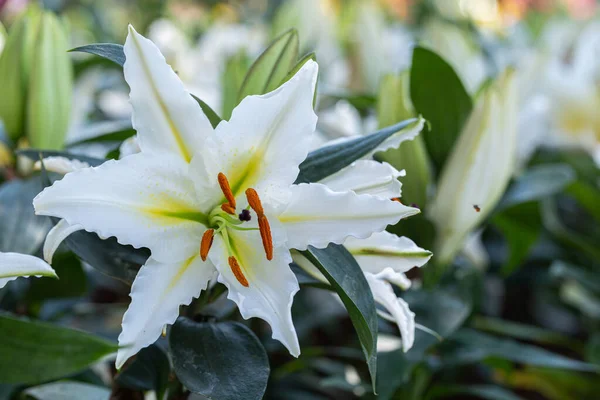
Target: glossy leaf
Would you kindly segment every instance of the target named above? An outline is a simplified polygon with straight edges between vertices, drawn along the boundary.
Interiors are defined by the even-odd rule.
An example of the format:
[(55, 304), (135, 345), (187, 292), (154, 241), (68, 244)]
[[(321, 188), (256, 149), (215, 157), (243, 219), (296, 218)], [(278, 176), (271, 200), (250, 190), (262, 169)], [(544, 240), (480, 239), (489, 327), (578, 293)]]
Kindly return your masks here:
[(66, 328), (46, 323), (14, 318), (6, 315), (0, 315), (0, 331), (2, 335), (0, 342), (0, 382), (7, 383), (35, 384), (67, 376), (82, 370), (106, 356), (116, 351), (116, 346), (112, 343), (81, 331)]
[(448, 397), (457, 398), (461, 395), (475, 396), (480, 399), (489, 400), (521, 400), (523, 399), (509, 390), (499, 386), (489, 385), (440, 385), (432, 388), (428, 393), (428, 399), (439, 399)]
[(268, 357), (257, 336), (245, 326), (236, 322), (210, 323), (198, 323), (186, 318), (179, 318), (170, 330), (169, 343), (175, 372), (180, 381), (191, 391), (212, 399), (227, 400), (235, 400), (239, 399), (258, 400), (263, 398), (270, 372)]
[(430, 156), (437, 170), (441, 170), (473, 107), (472, 99), (467, 92), (458, 76), (450, 65), (434, 52), (421, 47), (415, 47), (413, 54), (413, 60), (410, 75), (410, 87), (411, 99), (416, 112), (424, 117), (430, 124), (430, 129), (422, 134)]
[(576, 176), (572, 168), (565, 164), (555, 164), (553, 165), (543, 165), (534, 167), (516, 179), (506, 192), (498, 207), (501, 209), (531, 201), (535, 201), (540, 200), (558, 193), (564, 190), (569, 184), (573, 182)]
[(449, 339), (449, 345), (453, 348), (443, 356), (443, 361), (447, 366), (460, 364), (480, 362), (492, 357), (532, 366), (579, 371), (596, 372), (600, 370), (597, 366), (581, 361), (575, 360), (559, 354), (534, 346), (508, 339), (500, 338), (473, 330), (465, 328), (458, 332)]
[(342, 246), (330, 244), (326, 249), (318, 249), (311, 247), (302, 253), (325, 277), (339, 296), (347, 310), (358, 336), (370, 371), (373, 386), (375, 390), (376, 384), (377, 358), (376, 346), (378, 329), (376, 309), (372, 293), (361, 269), (351, 254)]
[(299, 47), (299, 42), (297, 30), (293, 29), (286, 32), (274, 40), (252, 65), (247, 73), (238, 95), (238, 103), (244, 98), (249, 95), (258, 95), (267, 93), (277, 88), (297, 62)]
[(70, 50), (72, 52), (82, 52), (96, 55), (107, 59), (121, 66), (122, 67), (125, 62), (125, 54), (122, 45), (118, 44), (108, 43), (96, 43), (98, 44), (93, 44), (81, 46)]
[(105, 400), (109, 398), (111, 393), (110, 389), (86, 383), (77, 382), (61, 381), (29, 388), (23, 392), (30, 398), (38, 400), (78, 400), (82, 399), (91, 400)]
[(207, 104), (202, 100), (192, 94), (192, 96), (198, 103), (214, 129), (217, 125), (221, 122), (222, 118)]
[(168, 358), (165, 352), (158, 345), (154, 344), (141, 350), (137, 355), (131, 364), (127, 365), (119, 374), (116, 378), (116, 382), (123, 387), (143, 391), (154, 390), (157, 394), (157, 399), (162, 399), (167, 384), (170, 371), (170, 367)]
[(300, 173), (295, 183), (301, 183), (316, 182), (338, 171), (371, 152), (392, 135), (408, 127), (417, 122), (417, 119), (411, 119), (380, 130), (372, 134), (321, 148), (311, 152), (305, 160), (300, 165)]
[(32, 200), (42, 189), (42, 181), (38, 175), (27, 180), (13, 180), (0, 185), (0, 252), (16, 252), (26, 254), (33, 254), (40, 248), (51, 225), (47, 218), (36, 216), (32, 205)]
[(136, 133), (131, 124), (131, 121), (128, 120), (124, 121), (111, 121), (94, 124), (87, 128), (86, 131), (81, 133), (82, 139), (81, 139), (67, 143), (67, 147), (72, 147), (85, 144), (109, 142), (121, 142), (135, 135)]

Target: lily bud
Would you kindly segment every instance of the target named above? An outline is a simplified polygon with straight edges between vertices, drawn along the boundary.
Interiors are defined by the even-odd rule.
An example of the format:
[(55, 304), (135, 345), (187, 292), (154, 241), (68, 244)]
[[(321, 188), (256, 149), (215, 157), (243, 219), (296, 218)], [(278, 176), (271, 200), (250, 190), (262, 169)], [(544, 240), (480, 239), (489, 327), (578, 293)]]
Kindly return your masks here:
[(0, 118), (3, 122), (8, 136), (15, 142), (25, 136), (33, 147), (49, 149), (60, 149), (63, 145), (69, 122), (71, 103), (72, 81), (72, 67), (67, 53), (68, 47), (67, 33), (56, 16), (49, 12), (42, 12), (33, 7), (16, 21), (9, 32), (4, 49), (0, 57), (0, 84), (3, 89), (3, 94), (0, 98)]
[[(407, 174), (402, 179), (402, 199), (407, 204), (417, 204), (420, 208), (424, 208), (427, 198), (427, 188), (431, 179), (431, 172), (428, 157), (422, 137), (418, 135), (414, 140), (403, 142), (399, 148), (386, 150), (386, 152), (378, 153), (376, 159), (387, 162), (398, 170), (406, 170)], [(377, 110), (378, 124), (380, 128), (392, 125), (404, 120), (415, 117), (415, 113), (410, 99), (409, 88), (409, 70), (397, 75), (386, 75), (382, 80), (377, 101)]]
[(430, 210), (429, 216), (435, 224), (437, 229), (436, 257), (442, 265), (451, 261), (456, 254), (462, 247), (467, 235), (475, 229), (489, 214), (497, 204), (505, 190), (512, 174), (515, 162), (518, 102), (514, 70), (508, 69), (492, 84), (483, 90), (476, 101), (475, 106), (441, 174), (437, 193)]

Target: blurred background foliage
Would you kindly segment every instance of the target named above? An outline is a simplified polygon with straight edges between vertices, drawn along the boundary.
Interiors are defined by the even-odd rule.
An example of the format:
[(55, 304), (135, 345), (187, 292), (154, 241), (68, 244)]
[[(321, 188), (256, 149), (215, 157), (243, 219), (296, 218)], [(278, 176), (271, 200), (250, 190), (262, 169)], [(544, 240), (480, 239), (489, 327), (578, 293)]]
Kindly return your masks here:
[[(92, 43), (123, 43), (129, 22), (155, 42), (190, 90), (226, 120), (236, 103), (247, 70), (272, 39), (294, 26), (300, 35), (300, 56), (314, 51), (321, 67), (317, 105), (319, 123), (315, 148), (336, 138), (362, 135), (421, 114), (431, 123), (419, 139), (375, 156), (407, 172), (403, 182), (403, 202), (419, 206), (424, 212), (388, 230), (411, 238), (420, 246), (435, 252), (430, 264), (409, 274), (414, 287), (400, 294), (409, 304), (419, 324), (434, 331), (435, 335), (417, 329), (415, 346), (406, 354), (399, 349), (396, 326), (381, 319), (379, 325), (377, 393), (379, 399), (596, 399), (600, 390), (600, 176), (598, 171), (600, 132), (600, 27), (595, 0), (250, 0), (246, 1), (120, 0), (46, 0), (37, 4), (57, 14), (69, 37), (67, 49)], [(0, 146), (0, 250), (38, 255), (51, 222), (33, 215), (31, 201), (46, 182), (22, 151), (28, 148), (59, 149), (97, 159), (118, 158), (122, 142), (133, 136), (126, 85), (118, 66), (104, 59), (71, 52), (73, 90), (68, 103), (68, 125), (44, 143), (36, 143), (36, 134), (24, 129), (13, 134), (4, 128)], [(436, 260), (436, 228), (429, 212), (447, 159), (470, 114), (487, 89), (509, 64), (515, 68), (519, 97), (511, 98), (518, 110), (514, 171), (501, 194), (446, 260)], [(257, 320), (246, 321), (267, 349), (271, 371), (265, 399), (341, 399), (374, 397), (358, 340), (347, 313), (327, 291), (307, 284), (296, 297), (293, 310), (303, 354), (294, 360), (270, 336), (269, 328)], [(88, 332), (98, 337), (81, 339), (82, 348), (105, 349), (118, 335), (131, 280), (146, 254), (122, 256), (103, 247), (105, 257), (82, 257), (70, 242), (53, 263), (61, 280), (16, 280), (0, 291), (0, 310)], [(57, 369), (57, 375), (6, 382), (0, 373), (0, 399), (25, 398), (47, 399), (68, 398), (64, 393), (78, 393), (77, 398), (141, 399), (147, 390), (175, 399), (194, 398), (178, 382), (165, 355), (166, 339), (145, 350), (120, 374), (92, 354), (71, 369)], [(28, 0), (0, 0), (0, 32), (12, 31)], [(209, 307), (211, 319), (227, 317), (243, 322), (233, 306), (219, 295)], [(492, 155), (478, 166), (492, 182), (498, 174)], [(0, 320), (0, 372), (10, 363)], [(56, 359), (41, 350), (31, 356), (47, 367)], [(21, 112), (42, 119), (26, 99)]]

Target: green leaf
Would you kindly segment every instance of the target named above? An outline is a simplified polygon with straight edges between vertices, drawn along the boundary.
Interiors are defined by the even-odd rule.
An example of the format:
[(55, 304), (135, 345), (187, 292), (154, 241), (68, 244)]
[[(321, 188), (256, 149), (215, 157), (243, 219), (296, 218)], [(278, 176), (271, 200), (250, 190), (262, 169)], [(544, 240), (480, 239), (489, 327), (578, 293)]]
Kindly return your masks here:
[(510, 186), (499, 204), (498, 208), (502, 209), (527, 202), (540, 200), (561, 192), (570, 184), (575, 180), (576, 176), (572, 168), (566, 164), (555, 164), (553, 165), (544, 165), (533, 167), (517, 178), (515, 182)]
[(238, 94), (243, 82), (249, 66), (249, 60), (245, 51), (241, 51), (231, 57), (226, 62), (225, 69), (221, 77), (221, 84), (223, 88), (222, 113), (225, 120), (229, 120), (233, 110), (238, 103)]
[(107, 59), (123, 67), (126, 59), (124, 51), (123, 46), (119, 44), (107, 43), (98, 43), (77, 47), (68, 51), (73, 52), (82, 52), (96, 55)]
[(46, 323), (30, 321), (15, 318), (0, 314), (0, 331), (2, 335), (0, 342), (0, 382), (7, 383), (35, 384), (67, 376), (80, 371), (104, 357), (116, 351), (117, 347), (112, 343), (81, 331), (66, 328)]
[(541, 348), (508, 339), (500, 338), (479, 332), (475, 330), (464, 328), (448, 339), (450, 347), (455, 346), (450, 351), (444, 354), (442, 361), (448, 366), (481, 362), (489, 358), (499, 358), (526, 365), (569, 370), (593, 372), (600, 371), (597, 366), (581, 361), (575, 360), (546, 350)]
[(457, 398), (461, 395), (465, 395), (474, 396), (480, 399), (491, 400), (521, 400), (522, 398), (516, 395), (507, 389), (498, 386), (490, 385), (439, 385), (431, 388), (428, 392), (427, 399), (434, 399), (450, 397)]
[(431, 158), (437, 170), (441, 170), (473, 108), (472, 100), (463, 85), (460, 79), (450, 65), (439, 56), (430, 50), (420, 47), (415, 47), (413, 54), (413, 60), (410, 75), (410, 90), (412, 102), (417, 114), (421, 115), (430, 123), (431, 129), (423, 133), (424, 140)]
[(295, 29), (291, 29), (275, 39), (253, 64), (247, 73), (238, 95), (238, 103), (247, 96), (264, 94), (277, 88), (295, 65), (298, 57), (299, 45), (298, 33)]
[(192, 94), (192, 96), (199, 104), (202, 110), (208, 119), (211, 124), (213, 128), (216, 128), (218, 124), (222, 121), (222, 118), (207, 104), (202, 100)]
[(571, 279), (578, 282), (587, 289), (600, 295), (600, 279), (597, 271), (593, 272), (581, 267), (561, 261), (554, 261), (550, 268), (550, 276), (559, 279)]
[(311, 246), (307, 251), (301, 252), (326, 278), (339, 296), (344, 304), (359, 338), (369, 369), (374, 391), (376, 387), (377, 355), (376, 347), (377, 343), (378, 323), (375, 305), (372, 293), (361, 269), (351, 254), (342, 246), (331, 244), (326, 249), (317, 249)]
[(67, 143), (67, 147), (72, 147), (87, 144), (109, 142), (121, 142), (135, 135), (136, 131), (132, 127), (131, 120), (125, 121), (108, 121), (94, 124), (87, 128), (85, 133), (82, 132), (83, 139)]
[(508, 244), (509, 252), (508, 259), (504, 262), (501, 272), (505, 277), (516, 271), (529, 254), (531, 250), (539, 238), (542, 231), (542, 223), (538, 204), (531, 202), (514, 206), (504, 210), (494, 215), (491, 221), (494, 226), (501, 231)]
[(319, 106), (325, 108), (332, 106), (339, 101), (343, 100), (351, 104), (359, 112), (362, 117), (368, 116), (377, 103), (377, 99), (374, 95), (359, 93), (327, 93), (320, 96), (319, 102)]
[(79, 259), (69, 252), (68, 254), (56, 254), (53, 260), (52, 266), (59, 278), (60, 279), (37, 279), (31, 281), (27, 297), (31, 301), (42, 302), (48, 299), (78, 297), (82, 296), (86, 293), (87, 285), (86, 275)]
[(268, 358), (264, 348), (252, 331), (242, 324), (235, 322), (211, 323), (197, 323), (186, 318), (179, 318), (170, 330), (169, 343), (175, 372), (180, 381), (191, 391), (210, 398), (222, 400), (252, 399), (261, 400), (265, 392), (270, 371)]
[(170, 369), (169, 360), (165, 353), (158, 345), (154, 344), (141, 350), (136, 356), (133, 362), (125, 367), (116, 377), (116, 382), (123, 387), (141, 391), (154, 390), (157, 394), (157, 399), (162, 399), (167, 386)]
[(0, 252), (16, 252), (26, 254), (33, 254), (40, 248), (52, 224), (44, 217), (36, 216), (32, 204), (33, 199), (42, 189), (42, 179), (38, 176), (25, 180), (16, 179), (0, 185)]
[(105, 400), (110, 397), (111, 391), (107, 388), (80, 382), (72, 382), (66, 381), (64, 382), (56, 382), (29, 388), (24, 391), (26, 395), (37, 400), (78, 400), (82, 399), (91, 400)]
[(600, 224), (600, 207), (597, 206), (600, 204), (600, 189), (583, 181), (575, 181), (567, 189), (567, 193), (576, 199), (581, 206)]
[(300, 165), (300, 173), (295, 183), (300, 183), (317, 182), (349, 165), (353, 162), (368, 154), (374, 150), (388, 138), (402, 130), (411, 127), (413, 124), (418, 123), (418, 119), (410, 119), (378, 131), (369, 135), (360, 137), (340, 143), (324, 147), (311, 152), (305, 160)]

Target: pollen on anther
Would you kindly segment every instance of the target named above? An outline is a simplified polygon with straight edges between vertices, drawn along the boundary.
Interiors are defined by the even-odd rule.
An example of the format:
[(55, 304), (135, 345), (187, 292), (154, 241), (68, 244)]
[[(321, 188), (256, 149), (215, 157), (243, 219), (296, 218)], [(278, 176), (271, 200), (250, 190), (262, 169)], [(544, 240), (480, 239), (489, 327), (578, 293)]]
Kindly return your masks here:
[(228, 261), (229, 265), (235, 277), (241, 285), (245, 287), (249, 287), (249, 283), (243, 273), (239, 264), (237, 260), (234, 256), (229, 256)]
[(270, 227), (268, 220), (264, 214), (258, 216), (258, 221), (261, 238), (266, 255), (267, 260), (271, 261), (273, 258), (273, 242), (272, 235)]
[(224, 173), (220, 172), (218, 175), (218, 182), (223, 193), (226, 199), (231, 206), (235, 209), (236, 205), (236, 201), (234, 196), (232, 192), (227, 178)]
[(235, 209), (236, 208), (232, 207), (229, 203), (225, 203), (221, 205), (221, 209), (227, 213), (231, 215), (235, 215), (236, 214)]
[(248, 202), (251, 208), (260, 216), (260, 215), (264, 215), (264, 209), (263, 209), (261, 201), (256, 190), (252, 188), (248, 188), (245, 192)]
[(206, 261), (209, 251), (213, 243), (214, 237), (214, 231), (213, 229), (209, 229), (204, 232), (204, 233), (201, 240), (200, 253), (200, 254), (202, 261)]

